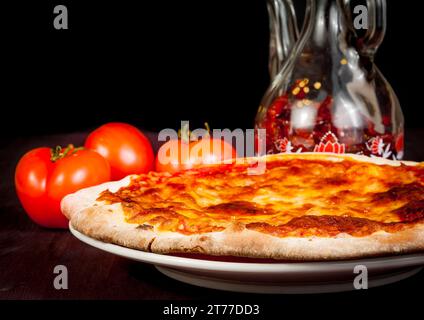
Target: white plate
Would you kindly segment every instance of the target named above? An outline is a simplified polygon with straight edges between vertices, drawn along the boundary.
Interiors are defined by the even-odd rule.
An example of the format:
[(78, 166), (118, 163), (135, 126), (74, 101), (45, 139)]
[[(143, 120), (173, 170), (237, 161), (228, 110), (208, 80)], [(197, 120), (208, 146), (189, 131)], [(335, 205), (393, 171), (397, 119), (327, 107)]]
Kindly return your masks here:
[(174, 279), (194, 285), (216, 289), (242, 292), (263, 293), (306, 293), (333, 292), (354, 290), (353, 281), (358, 274), (353, 273), (356, 265), (365, 265), (368, 273), (368, 287), (373, 287), (391, 283), (404, 279), (415, 274), (421, 270), (424, 265), (424, 254), (415, 254), (353, 260), (317, 262), (274, 262), (270, 263), (256, 262), (237, 262), (217, 261), (151, 253), (128, 248), (96, 240), (77, 231), (70, 225), (70, 232), (81, 241), (99, 249), (123, 257), (137, 261), (152, 264), (162, 273)]

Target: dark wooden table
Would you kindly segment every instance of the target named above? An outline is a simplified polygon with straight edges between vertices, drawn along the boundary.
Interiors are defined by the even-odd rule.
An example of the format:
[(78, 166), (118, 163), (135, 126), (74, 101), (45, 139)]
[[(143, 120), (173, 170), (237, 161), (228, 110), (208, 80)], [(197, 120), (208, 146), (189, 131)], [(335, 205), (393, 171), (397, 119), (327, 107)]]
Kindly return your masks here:
[[(421, 296), (414, 293), (421, 289), (424, 283), (424, 272), (398, 283), (374, 289), (335, 294), (298, 296), (256, 295), (232, 293), (195, 287), (172, 280), (159, 273), (153, 266), (134, 262), (101, 251), (84, 244), (75, 238), (67, 231), (56, 231), (41, 228), (31, 222), (20, 206), (15, 194), (13, 180), (14, 168), (20, 156), (26, 151), (35, 146), (75, 143), (80, 145), (85, 137), (85, 133), (77, 133), (27, 138), (13, 138), (1, 144), (0, 159), (1, 169), (0, 192), (0, 299), (168, 299), (225, 300), (229, 302), (235, 299), (262, 301), (284, 301), (293, 306), (302, 306), (306, 303), (329, 301), (334, 304), (359, 303), (372, 303), (383, 298), (386, 304), (394, 303), (410, 304), (414, 298), (417, 302)], [(406, 159), (424, 161), (424, 129), (411, 129), (406, 132)], [(66, 265), (69, 272), (69, 290), (55, 290), (53, 284), (53, 270), (56, 265)], [(156, 136), (150, 135), (154, 143)]]

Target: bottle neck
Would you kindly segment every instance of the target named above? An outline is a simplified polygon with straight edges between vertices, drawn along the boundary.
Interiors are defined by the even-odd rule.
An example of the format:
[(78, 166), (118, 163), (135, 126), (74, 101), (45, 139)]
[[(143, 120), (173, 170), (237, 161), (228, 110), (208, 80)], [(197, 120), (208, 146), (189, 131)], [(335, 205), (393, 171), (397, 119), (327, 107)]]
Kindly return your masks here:
[(345, 38), (347, 30), (347, 21), (344, 13), (344, 9), (341, 5), (340, 0), (308, 0), (308, 6), (310, 6), (311, 29), (310, 40), (314, 47), (327, 47), (332, 43), (336, 43)]
[(289, 55), (297, 40), (299, 35), (298, 32), (296, 18), (293, 5), (292, 0), (268, 0), (267, 4), (270, 23), (270, 37), (269, 60), (269, 69), (271, 80), (277, 75), (280, 70), (282, 65)]

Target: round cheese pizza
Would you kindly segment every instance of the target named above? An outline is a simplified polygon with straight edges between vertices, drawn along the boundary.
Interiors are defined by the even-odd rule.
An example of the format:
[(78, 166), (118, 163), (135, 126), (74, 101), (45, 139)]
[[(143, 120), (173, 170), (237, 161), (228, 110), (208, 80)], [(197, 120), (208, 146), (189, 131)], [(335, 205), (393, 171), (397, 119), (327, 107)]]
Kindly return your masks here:
[[(271, 155), (260, 158), (247, 158), (230, 163), (172, 173), (151, 172), (147, 174), (129, 176), (119, 181), (107, 183), (81, 190), (64, 198), (61, 203), (62, 211), (75, 229), (93, 238), (123, 246), (156, 253), (200, 253), (210, 255), (234, 256), (296, 260), (319, 260), (342, 259), (406, 253), (424, 250), (424, 163), (387, 160), (354, 155), (305, 153)], [(251, 174), (251, 169), (261, 161), (266, 164), (266, 169), (260, 174)]]

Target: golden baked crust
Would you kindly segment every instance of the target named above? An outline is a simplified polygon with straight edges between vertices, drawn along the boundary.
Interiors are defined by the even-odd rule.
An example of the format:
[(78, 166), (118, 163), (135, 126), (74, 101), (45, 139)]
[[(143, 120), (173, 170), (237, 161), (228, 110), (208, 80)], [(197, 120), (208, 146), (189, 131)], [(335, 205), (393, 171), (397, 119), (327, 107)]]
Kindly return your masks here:
[(265, 174), (254, 176), (245, 174), (250, 158), (243, 164), (221, 166), (217, 168), (204, 168), (172, 175), (152, 173), (145, 175), (128, 177), (123, 180), (85, 189), (66, 197), (62, 202), (62, 209), (77, 230), (95, 238), (138, 249), (161, 253), (178, 252), (200, 252), (204, 254), (312, 260), (349, 258), (424, 250), (424, 226), (423, 221), (424, 203), (424, 170), (421, 164), (378, 159), (349, 155), (319, 154), (304, 154), (290, 155), (282, 154), (265, 157), (268, 169)]

